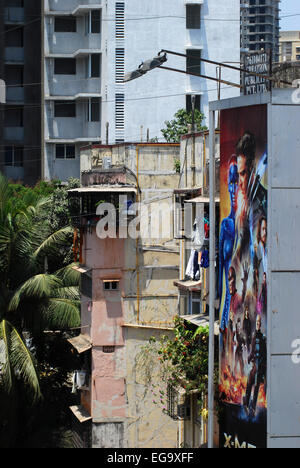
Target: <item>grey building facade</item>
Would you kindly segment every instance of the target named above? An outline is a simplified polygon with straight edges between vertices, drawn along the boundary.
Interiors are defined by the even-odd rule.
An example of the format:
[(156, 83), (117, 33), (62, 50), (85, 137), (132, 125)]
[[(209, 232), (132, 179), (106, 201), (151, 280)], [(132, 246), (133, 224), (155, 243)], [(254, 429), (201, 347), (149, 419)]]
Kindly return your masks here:
[(19, 181), (31, 186), (41, 179), (41, 3), (34, 0), (0, 0), (0, 31), (1, 35), (0, 44), (0, 71), (1, 77), (6, 83), (6, 104), (1, 106), (0, 137), (0, 169), (11, 181)]
[(241, 0), (241, 53), (247, 53), (272, 50), (273, 58), (273, 62), (279, 62), (279, 24), (280, 0)]
[[(46, 180), (57, 179), (64, 181), (71, 177), (80, 177), (80, 148), (92, 143), (108, 144), (143, 141), (154, 138), (163, 141), (161, 129), (165, 127), (165, 121), (173, 119), (175, 113), (182, 108), (191, 108), (191, 96), (196, 94), (196, 105), (208, 118), (208, 102), (217, 98), (218, 86), (215, 82), (170, 71), (155, 70), (140, 79), (125, 84), (123, 80), (124, 74), (135, 69), (143, 61), (153, 57), (163, 48), (189, 55), (188, 59), (169, 55), (168, 66), (216, 78), (216, 67), (200, 61), (201, 57), (217, 61), (238, 62), (240, 58), (240, 0), (195, 0), (149, 0), (108, 0), (104, 2), (92, 0), (44, 0), (43, 12), (44, 44), (43, 50), (44, 96), (43, 126), (44, 130), (43, 161), (43, 175)], [(239, 83), (239, 73), (228, 69), (223, 71), (222, 78), (231, 82)], [(240, 89), (222, 85), (221, 95), (225, 98), (236, 96)], [(208, 126), (208, 119), (203, 123)]]

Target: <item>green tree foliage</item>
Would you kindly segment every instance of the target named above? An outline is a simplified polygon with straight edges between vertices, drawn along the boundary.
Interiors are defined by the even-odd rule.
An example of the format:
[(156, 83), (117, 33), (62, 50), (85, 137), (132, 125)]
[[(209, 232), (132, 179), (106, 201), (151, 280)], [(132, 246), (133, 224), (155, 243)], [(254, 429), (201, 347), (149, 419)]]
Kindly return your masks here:
[(139, 358), (140, 364), (143, 368), (148, 380), (148, 384), (153, 386), (153, 370), (158, 367), (160, 368), (159, 374), (161, 382), (176, 388), (183, 387), (187, 393), (193, 390), (198, 390), (199, 394), (205, 394), (207, 389), (208, 377), (208, 340), (209, 332), (208, 327), (200, 327), (196, 329), (188, 324), (177, 315), (174, 320), (174, 329), (172, 336), (162, 335), (158, 338), (152, 337), (147, 345), (143, 348)]
[(61, 225), (65, 219), (57, 206), (56, 224), (51, 217), (54, 211), (53, 205), (56, 195), (57, 186), (41, 185), (33, 189), (10, 185), (0, 173), (0, 393), (8, 395), (11, 402), (16, 399), (17, 388), (21, 388), (31, 402), (35, 402), (41, 399), (40, 377), (40, 364), (45, 354), (45, 348), (39, 346), (45, 344), (44, 331), (59, 330), (80, 326), (78, 275), (66, 261), (66, 252), (70, 250), (71, 227)]
[[(166, 128), (162, 129), (161, 131), (166, 141), (170, 143), (179, 143), (181, 136), (188, 133), (188, 125), (192, 123), (192, 112), (188, 112), (183, 109), (179, 109), (176, 113), (173, 120), (169, 121), (165, 121)], [(199, 110), (195, 109), (195, 117), (194, 115), (196, 132), (207, 130), (207, 127), (203, 126), (202, 124), (204, 116)]]

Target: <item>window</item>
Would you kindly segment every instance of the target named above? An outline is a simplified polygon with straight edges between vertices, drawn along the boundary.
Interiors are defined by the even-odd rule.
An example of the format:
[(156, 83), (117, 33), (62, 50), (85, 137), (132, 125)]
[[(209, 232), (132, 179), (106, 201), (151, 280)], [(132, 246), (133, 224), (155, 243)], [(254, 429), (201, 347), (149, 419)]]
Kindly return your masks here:
[(186, 51), (187, 58), (186, 63), (186, 71), (190, 73), (201, 74), (201, 60), (200, 62), (201, 56), (201, 50), (194, 49), (190, 49)]
[(76, 59), (68, 58), (56, 58), (54, 62), (54, 74), (69, 75), (76, 75)]
[(24, 28), (19, 26), (16, 26), (10, 25), (5, 27), (5, 46), (8, 47), (23, 47), (23, 42)]
[(23, 76), (24, 70), (23, 66), (6, 65), (5, 70), (5, 80), (7, 85), (11, 85), (16, 86), (23, 87)]
[(189, 29), (200, 29), (201, 25), (201, 5), (186, 5), (186, 28)]
[(116, 61), (115, 65), (116, 75), (116, 83), (122, 83), (124, 78), (125, 57), (125, 49), (123, 48), (117, 48), (116, 51)]
[(54, 104), (54, 116), (59, 118), (64, 117), (72, 117), (72, 118), (76, 117), (76, 102), (72, 101), (55, 101)]
[(178, 395), (174, 387), (169, 384), (168, 383), (167, 392), (167, 412), (169, 416), (173, 419), (177, 420), (177, 411), (178, 399)]
[(98, 35), (101, 31), (101, 10), (93, 10), (91, 13), (91, 33), (98, 33)]
[(91, 10), (85, 17), (85, 26), (86, 34), (99, 34), (101, 31), (101, 10)]
[(100, 99), (98, 98), (90, 98), (88, 102), (88, 107), (87, 105), (88, 111), (87, 120), (91, 122), (100, 122)]
[(189, 298), (188, 315), (200, 315), (202, 311), (202, 304), (201, 293), (195, 292), (190, 292), (189, 294)]
[(77, 24), (76, 17), (75, 17), (69, 16), (71, 17), (56, 17), (55, 20), (55, 24), (54, 31), (56, 32), (75, 33), (76, 33), (77, 29)]
[(118, 2), (116, 3), (115, 16), (115, 36), (116, 40), (121, 39), (121, 40), (125, 38), (125, 3), (123, 2)]
[(124, 94), (116, 94), (115, 97), (115, 128), (118, 139), (122, 139), (123, 134), (124, 130), (125, 120), (125, 98)]
[(114, 353), (115, 351), (115, 346), (103, 346), (103, 353)]
[(119, 280), (103, 280), (104, 290), (107, 291), (115, 291), (119, 290)]
[(184, 395), (180, 396), (180, 402), (179, 399), (179, 395), (176, 389), (172, 385), (168, 384), (167, 389), (167, 412), (170, 417), (175, 420), (190, 420), (191, 413), (190, 402), (190, 395)]
[(23, 167), (23, 162), (24, 148), (22, 147), (10, 146), (6, 146), (5, 149), (5, 166), (18, 167)]
[(14, 7), (23, 8), (24, 6), (24, 1), (22, 0), (5, 0), (5, 6), (8, 7)]
[[(192, 110), (192, 95), (187, 95), (186, 98), (186, 108), (187, 112), (191, 112)], [(195, 109), (201, 111), (201, 95), (195, 95)]]
[(6, 127), (23, 127), (23, 108), (17, 107), (19, 108), (14, 107), (10, 107), (8, 105), (5, 109), (5, 118), (4, 122)]
[(57, 144), (55, 150), (55, 155), (56, 159), (75, 159), (76, 155), (75, 149), (75, 145), (59, 144)]
[(100, 54), (92, 54), (88, 56), (86, 64), (87, 64), (87, 77), (90, 78), (99, 78), (100, 76), (101, 71), (100, 69), (101, 65)]

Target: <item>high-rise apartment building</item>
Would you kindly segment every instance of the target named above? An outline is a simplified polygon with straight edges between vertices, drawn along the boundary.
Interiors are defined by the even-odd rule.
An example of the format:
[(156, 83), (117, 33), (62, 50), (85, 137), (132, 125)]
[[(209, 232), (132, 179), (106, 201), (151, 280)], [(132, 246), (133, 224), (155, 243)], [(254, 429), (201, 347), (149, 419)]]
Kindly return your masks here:
[(41, 54), (41, 3), (34, 0), (0, 0), (0, 78), (5, 80), (7, 89), (7, 97), (6, 104), (1, 106), (0, 131), (0, 169), (10, 180), (21, 181), (27, 184), (33, 184), (41, 178)]
[(280, 62), (300, 62), (300, 31), (281, 31), (279, 40), (280, 44)]
[(241, 6), (241, 52), (255, 52), (271, 50), (272, 52), (274, 62), (279, 62), (279, 6), (280, 0), (240, 0)]
[[(79, 177), (80, 167), (80, 148), (90, 143), (110, 143), (146, 141), (147, 136), (163, 141), (161, 132), (165, 121), (171, 119), (179, 108), (191, 108), (191, 96), (196, 94), (196, 106), (203, 111), (206, 117), (204, 124), (208, 125), (208, 102), (217, 99), (219, 87), (217, 82), (164, 70), (154, 70), (140, 79), (124, 84), (123, 79), (124, 74), (135, 69), (141, 62), (153, 57), (162, 49), (188, 54), (189, 58), (170, 56), (167, 66), (216, 78), (216, 66), (201, 62), (200, 57), (222, 62), (240, 62), (240, 0), (227, 1), (223, 0), (154, 0), (150, 2), (141, 0), (120, 1), (110, 0), (103, 2), (71, 0), (44, 0), (43, 14), (44, 42), (43, 65), (44, 75), (44, 94), (43, 129), (44, 137), (43, 178), (48, 179), (58, 178), (66, 181), (70, 176)], [(222, 84), (220, 98), (228, 98), (238, 94), (240, 89)], [(232, 70), (223, 69), (221, 78), (239, 84), (239, 73)]]

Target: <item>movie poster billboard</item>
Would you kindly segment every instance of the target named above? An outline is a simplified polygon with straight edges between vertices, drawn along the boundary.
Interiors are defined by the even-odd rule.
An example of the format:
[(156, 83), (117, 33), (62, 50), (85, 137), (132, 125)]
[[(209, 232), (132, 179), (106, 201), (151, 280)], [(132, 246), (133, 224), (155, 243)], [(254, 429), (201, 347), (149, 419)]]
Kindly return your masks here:
[(267, 342), (267, 229), (268, 221), (267, 206), (267, 107), (263, 105), (221, 110), (220, 201), (219, 285), (220, 299), (220, 349), (219, 353), (220, 447), (237, 448), (265, 448), (267, 436), (267, 402), (266, 398), (267, 378), (266, 372)]

